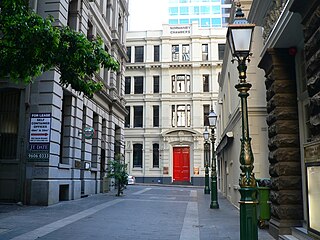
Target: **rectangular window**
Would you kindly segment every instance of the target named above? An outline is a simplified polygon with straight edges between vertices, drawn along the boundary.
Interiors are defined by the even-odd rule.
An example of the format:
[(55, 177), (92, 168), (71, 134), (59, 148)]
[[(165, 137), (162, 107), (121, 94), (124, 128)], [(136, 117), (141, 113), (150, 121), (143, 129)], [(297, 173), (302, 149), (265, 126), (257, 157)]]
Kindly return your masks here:
[(133, 168), (142, 168), (142, 158), (143, 154), (142, 153), (143, 149), (143, 145), (141, 144), (133, 144)]
[(134, 127), (142, 127), (143, 125), (143, 106), (134, 106)]
[(130, 106), (127, 106), (125, 107), (128, 112), (128, 115), (126, 115), (125, 120), (125, 126), (126, 128), (130, 128), (130, 116), (131, 118), (130, 111)]
[(225, 46), (225, 44), (218, 44), (219, 59), (219, 60), (223, 60), (224, 56)]
[(207, 61), (208, 59), (208, 44), (202, 44), (202, 61)]
[(131, 92), (131, 77), (125, 77), (125, 94), (130, 94)]
[(143, 62), (144, 60), (144, 47), (142, 46), (136, 46), (135, 49), (135, 62)]
[(210, 18), (201, 18), (201, 24), (200, 22), (201, 26), (202, 27), (210, 27)]
[(159, 62), (160, 58), (160, 46), (159, 45), (155, 45), (154, 48), (154, 62)]
[(186, 92), (190, 92), (190, 75), (174, 75), (170, 78), (172, 78), (172, 91), (173, 93)]
[(180, 127), (186, 127), (184, 126), (190, 127), (191, 125), (191, 105), (189, 104), (185, 105), (176, 105), (178, 106), (172, 105), (172, 126), (175, 127), (175, 126)]
[(172, 61), (179, 61), (179, 45), (172, 45)]
[(170, 16), (174, 16), (178, 15), (178, 7), (169, 7), (169, 14)]
[(209, 126), (209, 122), (208, 118), (210, 105), (203, 105), (203, 112), (204, 126)]
[(142, 94), (143, 92), (143, 77), (141, 76), (137, 76), (139, 77), (134, 77), (134, 94)]
[(210, 14), (210, 6), (202, 6), (201, 5), (200, 10), (201, 15)]
[(182, 45), (182, 60), (185, 61), (190, 61), (190, 49), (189, 44), (185, 45)]
[(180, 7), (180, 15), (189, 15), (189, 8), (184, 6), (182, 7)]
[(159, 168), (159, 144), (155, 143), (154, 145), (153, 143), (153, 168)]
[(128, 61), (126, 62), (131, 63), (131, 47), (127, 47), (127, 51)]
[(203, 92), (209, 92), (209, 75), (204, 75), (202, 76), (203, 80)]
[(153, 93), (159, 93), (159, 76), (153, 76)]
[(155, 105), (154, 107), (153, 105), (153, 127), (159, 127), (159, 106)]

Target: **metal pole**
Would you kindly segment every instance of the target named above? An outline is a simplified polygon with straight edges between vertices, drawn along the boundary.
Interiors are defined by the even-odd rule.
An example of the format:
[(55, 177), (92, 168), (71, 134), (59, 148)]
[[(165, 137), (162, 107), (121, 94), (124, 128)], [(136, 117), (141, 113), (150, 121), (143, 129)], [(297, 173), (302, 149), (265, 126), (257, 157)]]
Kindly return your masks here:
[(235, 87), (239, 93), (238, 95), (241, 99), (242, 121), (242, 135), (241, 142), (240, 163), (240, 167), (241, 171), (239, 182), (240, 188), (239, 190), (241, 195), (240, 202), (240, 240), (258, 240), (257, 212), (256, 180), (253, 171), (254, 166), (253, 165), (254, 159), (251, 146), (251, 139), (249, 135), (248, 113), (247, 98), (249, 96), (248, 92), (252, 85), (246, 82), (246, 73), (247, 67), (245, 62), (248, 58), (246, 57), (236, 59), (238, 60), (239, 82)]
[(210, 194), (209, 181), (209, 170), (208, 166), (209, 160), (209, 155), (210, 147), (208, 142), (206, 140), (205, 145), (205, 183), (204, 194)]
[(211, 174), (211, 199), (210, 208), (213, 209), (218, 209), (219, 207), (218, 201), (217, 182), (216, 162), (215, 155), (215, 151), (214, 146), (215, 142), (214, 127), (212, 127), (211, 130), (211, 135), (212, 151), (212, 155)]

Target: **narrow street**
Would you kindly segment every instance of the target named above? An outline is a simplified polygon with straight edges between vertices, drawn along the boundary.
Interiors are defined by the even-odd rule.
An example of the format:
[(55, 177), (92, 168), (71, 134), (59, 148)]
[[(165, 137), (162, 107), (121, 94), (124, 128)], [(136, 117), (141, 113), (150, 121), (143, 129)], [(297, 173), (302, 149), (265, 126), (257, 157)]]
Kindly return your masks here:
[[(212, 239), (216, 240), (239, 239), (239, 211), (223, 198), (219, 198), (220, 209), (209, 209), (210, 195), (203, 194), (203, 188), (172, 186), (152, 186), (130, 185), (125, 191), (124, 197), (116, 197), (114, 192), (95, 195), (72, 201), (61, 202), (55, 205), (47, 207), (32, 206), (0, 205), (0, 240), (12, 239), (17, 240), (32, 240), (36, 239), (47, 240), (70, 239), (83, 240), (95, 239), (120, 240), (203, 240)], [(269, 240), (274, 239), (264, 230), (259, 230), (259, 240)]]

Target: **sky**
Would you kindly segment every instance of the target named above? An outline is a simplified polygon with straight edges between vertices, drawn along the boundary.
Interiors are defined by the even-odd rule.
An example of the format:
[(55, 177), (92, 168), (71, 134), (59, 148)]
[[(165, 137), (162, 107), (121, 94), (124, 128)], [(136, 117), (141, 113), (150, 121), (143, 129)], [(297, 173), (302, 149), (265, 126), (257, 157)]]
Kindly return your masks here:
[(134, 31), (157, 30), (162, 30), (162, 24), (166, 24), (167, 6), (167, 0), (129, 0), (129, 31)]

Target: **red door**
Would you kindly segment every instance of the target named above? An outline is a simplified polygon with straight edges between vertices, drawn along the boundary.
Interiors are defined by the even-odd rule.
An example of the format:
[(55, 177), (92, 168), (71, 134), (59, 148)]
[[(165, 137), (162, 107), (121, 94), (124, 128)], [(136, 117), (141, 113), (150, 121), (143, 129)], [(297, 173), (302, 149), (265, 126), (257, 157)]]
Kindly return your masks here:
[(186, 182), (190, 182), (190, 148), (188, 147), (174, 147), (173, 150), (173, 181), (177, 182), (180, 181)]

